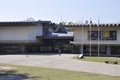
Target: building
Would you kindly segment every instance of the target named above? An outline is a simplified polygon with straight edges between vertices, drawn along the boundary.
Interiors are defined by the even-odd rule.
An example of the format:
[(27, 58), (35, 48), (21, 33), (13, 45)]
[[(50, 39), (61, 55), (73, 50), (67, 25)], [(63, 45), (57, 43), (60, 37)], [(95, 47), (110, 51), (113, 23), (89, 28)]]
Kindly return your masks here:
[(65, 53), (67, 53), (71, 52), (71, 49), (73, 49), (73, 45), (70, 45), (70, 41), (73, 41), (73, 32), (70, 32), (65, 29), (62, 25), (52, 24), (51, 26), (47, 27), (47, 26), (43, 28), (43, 35), (41, 36), (36, 36), (38, 37), (36, 38), (41, 40), (41, 38), (44, 44), (42, 50), (44, 50), (44, 52), (53, 52), (51, 53), (55, 52), (59, 52), (57, 51), (60, 50)]
[[(72, 39), (73, 41), (73, 36), (66, 35), (69, 34), (63, 27), (59, 27), (59, 26), (52, 23), (50, 22), (52, 21), (23, 21), (21, 22), (0, 22), (0, 54), (9, 54), (13, 53), (16, 54), (23, 53), (21, 54), (28, 53), (34, 53), (53, 52), (58, 51), (56, 50), (61, 47), (59, 46), (65, 43), (68, 44)], [(60, 35), (62, 34), (62, 36), (58, 36)]]
[(24, 21), (20, 22), (0, 22), (0, 54), (13, 54), (38, 53), (55, 53), (59, 50), (66, 53), (84, 53), (82, 54), (87, 55), (94, 56), (92, 55), (103, 56), (120, 56), (120, 24), (84, 24), (74, 25), (76, 24), (67, 25), (55, 24), (50, 21)]
[(85, 54), (83, 55), (88, 55), (92, 56), (93, 55), (104, 56), (108, 55), (106, 56), (120, 56), (120, 24), (82, 24), (78, 25), (65, 25), (65, 27), (71, 29), (73, 32), (74, 30), (74, 41), (69, 42), (73, 44), (77, 47), (76, 48), (80, 50), (79, 52)]

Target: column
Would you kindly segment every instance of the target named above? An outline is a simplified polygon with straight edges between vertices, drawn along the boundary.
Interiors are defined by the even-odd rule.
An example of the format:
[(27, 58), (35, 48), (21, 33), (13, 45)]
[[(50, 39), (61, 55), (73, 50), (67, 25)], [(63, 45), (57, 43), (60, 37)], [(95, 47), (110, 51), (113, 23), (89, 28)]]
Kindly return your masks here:
[(106, 55), (111, 55), (111, 49), (109, 45), (108, 44), (106, 51)]
[(79, 50), (80, 54), (81, 54), (85, 53), (83, 51), (83, 46), (81, 46), (80, 48), (80, 52)]
[(21, 46), (21, 52), (24, 53), (25, 53), (25, 45), (23, 43)]

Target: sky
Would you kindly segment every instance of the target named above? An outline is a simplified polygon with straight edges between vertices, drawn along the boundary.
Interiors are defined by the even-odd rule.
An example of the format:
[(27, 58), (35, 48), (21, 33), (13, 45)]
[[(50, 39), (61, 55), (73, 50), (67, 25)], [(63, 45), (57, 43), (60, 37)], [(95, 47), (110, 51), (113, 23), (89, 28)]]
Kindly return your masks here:
[(99, 19), (100, 21), (100, 23), (119, 23), (120, 21), (120, 0), (0, 0), (0, 21), (19, 21), (26, 20), (26, 19), (31, 17), (35, 19), (36, 20), (44, 20), (51, 21), (57, 23), (64, 21), (65, 22), (83, 22), (83, 24), (86, 20), (90, 20), (90, 19), (94, 22), (92, 23), (97, 23)]

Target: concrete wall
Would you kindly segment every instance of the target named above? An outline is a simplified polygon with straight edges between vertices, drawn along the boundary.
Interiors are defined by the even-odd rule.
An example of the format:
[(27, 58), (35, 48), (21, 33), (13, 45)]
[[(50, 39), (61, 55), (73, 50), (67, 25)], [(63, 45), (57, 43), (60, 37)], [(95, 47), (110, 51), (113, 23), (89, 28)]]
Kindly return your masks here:
[(4, 27), (0, 26), (0, 41), (23, 41), (21, 40), (28, 41), (36, 41), (36, 36), (41, 36), (42, 34), (42, 25), (39, 25), (35, 26), (2, 26)]

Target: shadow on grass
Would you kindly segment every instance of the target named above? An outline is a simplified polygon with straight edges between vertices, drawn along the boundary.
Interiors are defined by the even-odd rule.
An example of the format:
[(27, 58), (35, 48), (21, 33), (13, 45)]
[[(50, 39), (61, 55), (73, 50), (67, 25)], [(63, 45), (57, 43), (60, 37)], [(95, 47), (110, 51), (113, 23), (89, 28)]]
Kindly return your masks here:
[(25, 74), (21, 74), (17, 73), (17, 70), (0, 70), (0, 80), (25, 80), (38, 78), (42, 78), (43, 77), (36, 76), (32, 76), (28, 74), (24, 73)]

